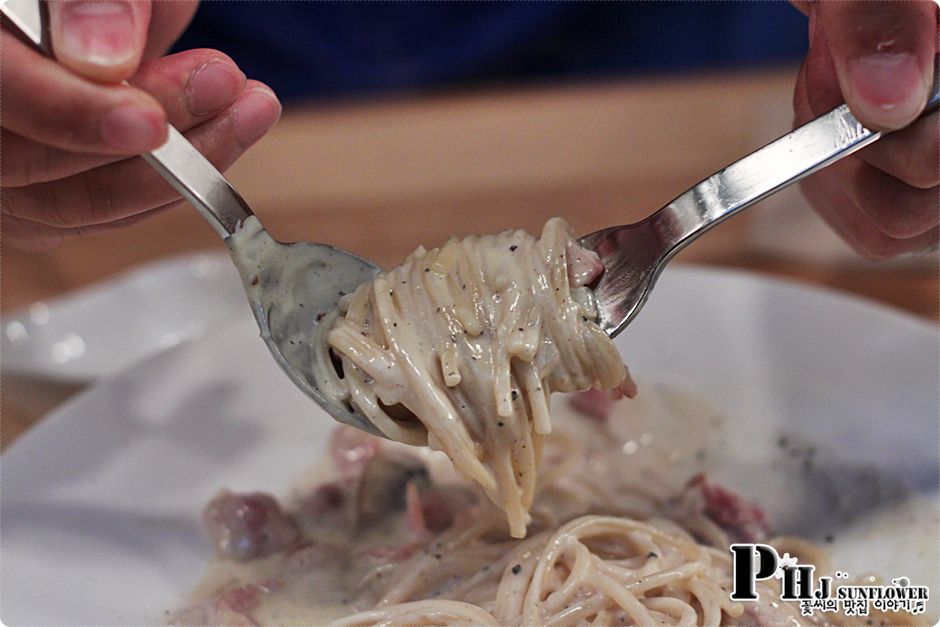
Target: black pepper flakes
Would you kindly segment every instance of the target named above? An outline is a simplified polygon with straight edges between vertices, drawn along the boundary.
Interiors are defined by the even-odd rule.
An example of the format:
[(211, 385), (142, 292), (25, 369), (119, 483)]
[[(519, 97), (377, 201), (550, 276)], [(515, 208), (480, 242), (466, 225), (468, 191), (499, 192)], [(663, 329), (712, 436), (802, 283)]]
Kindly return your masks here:
[(517, 575), (521, 572), (522, 568), (520, 564), (517, 564), (513, 566), (511, 570), (512, 574)]
[(513, 245), (509, 247), (509, 249), (512, 253), (513, 252), (519, 247), (517, 245)]

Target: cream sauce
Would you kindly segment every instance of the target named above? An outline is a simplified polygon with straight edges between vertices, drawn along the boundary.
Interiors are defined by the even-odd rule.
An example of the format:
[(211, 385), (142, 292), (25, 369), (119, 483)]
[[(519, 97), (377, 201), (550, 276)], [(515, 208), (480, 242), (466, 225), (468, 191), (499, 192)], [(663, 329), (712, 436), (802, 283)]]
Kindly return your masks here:
[(233, 235), (226, 240), (233, 261), (238, 269), (263, 338), (281, 366), (301, 389), (320, 403), (324, 403), (320, 387), (321, 378), (314, 374), (330, 365), (316, 362), (325, 358), (325, 352), (315, 348), (325, 346), (323, 320), (335, 307), (340, 298), (352, 292), (361, 284), (372, 279), (378, 271), (375, 266), (348, 253), (323, 244), (299, 243), (286, 244), (273, 240), (255, 216), (250, 216)]
[[(646, 494), (655, 492), (666, 497), (679, 491), (688, 477), (703, 470), (703, 459), (719, 455), (723, 445), (721, 424), (710, 404), (699, 395), (661, 386), (635, 401), (614, 403), (614, 413), (604, 425), (571, 410), (563, 396), (553, 409), (554, 430), (547, 440), (542, 496), (536, 504), (542, 517), (548, 512), (561, 521), (589, 511), (607, 511), (610, 506), (597, 503), (610, 494), (618, 494), (619, 506), (647, 516), (657, 511)], [(286, 505), (303, 532), (302, 549), (295, 548), (264, 558), (243, 562), (217, 557), (183, 611), (176, 614), (172, 624), (202, 624), (217, 611), (219, 599), (231, 598), (234, 590), (257, 588), (257, 601), (244, 613), (260, 624), (322, 624), (371, 607), (389, 582), (386, 578), (402, 560), (394, 552), (417, 541), (405, 511), (389, 511), (380, 524), (362, 526), (314, 515), (303, 505), (318, 486), (339, 480), (336, 466), (326, 459), (300, 479)], [(427, 465), (433, 483), (453, 492), (466, 485), (442, 453), (382, 440), (383, 451), (394, 456), (414, 456)], [(434, 537), (420, 539), (419, 551), (433, 545)], [(479, 504), (487, 504), (481, 494)]]

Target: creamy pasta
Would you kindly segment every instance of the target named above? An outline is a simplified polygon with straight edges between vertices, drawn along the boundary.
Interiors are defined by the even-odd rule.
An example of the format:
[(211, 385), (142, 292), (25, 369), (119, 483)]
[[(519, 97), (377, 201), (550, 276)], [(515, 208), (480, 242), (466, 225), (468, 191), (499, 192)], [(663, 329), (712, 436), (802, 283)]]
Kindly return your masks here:
[(579, 246), (563, 219), (550, 219), (538, 240), (522, 231), (455, 239), (430, 252), (420, 247), (401, 267), (382, 275), (342, 300), (335, 320), (325, 320), (328, 345), (341, 361), (342, 378), (329, 376), (329, 358), (324, 352), (317, 361), (332, 384), (320, 388), (336, 402), (348, 402), (390, 439), (444, 451), (463, 475), (480, 485), (489, 498), (506, 512), (512, 537), (525, 536), (527, 511), (533, 500), (543, 436), (551, 431), (549, 394), (595, 387), (634, 390), (617, 350), (597, 323), (590, 291), (585, 287), (603, 269), (594, 253)]
[[(338, 429), (330, 442), (331, 464), (283, 508), (268, 495), (222, 493), (206, 508), (206, 521), (220, 554), (195, 600), (171, 622), (181, 625), (217, 624), (392, 625), (769, 625), (803, 625), (822, 619), (833, 625), (915, 625), (927, 622), (896, 611), (852, 618), (834, 612), (814, 617), (801, 616), (799, 603), (781, 601), (778, 579), (757, 581), (758, 602), (731, 602), (730, 542), (760, 540), (819, 568), (819, 572), (831, 572), (825, 553), (807, 541), (771, 535), (759, 509), (706, 478), (679, 479), (698, 470), (693, 448), (664, 473), (664, 452), (684, 455), (682, 444), (664, 437), (632, 455), (624, 455), (624, 444), (638, 436), (635, 418), (620, 408), (606, 422), (558, 407), (555, 411), (555, 430), (545, 437), (544, 458), (533, 503), (528, 538), (509, 538), (504, 514), (476, 489), (449, 474), (441, 454), (380, 440), (345, 426)], [(705, 416), (689, 413), (674, 418), (687, 431), (714, 426)]]
[[(611, 416), (611, 395), (632, 396), (637, 391), (611, 341), (597, 325), (589, 285), (602, 269), (595, 255), (580, 247), (562, 220), (548, 221), (539, 240), (519, 231), (449, 241), (439, 249), (416, 251), (402, 266), (356, 289), (323, 324), (314, 358), (322, 393), (362, 413), (388, 441), (345, 426), (336, 430), (330, 443), (332, 463), (323, 476), (285, 508), (270, 495), (219, 493), (203, 514), (219, 555), (195, 600), (174, 618), (173, 624), (486, 625), (802, 625), (820, 618), (801, 616), (799, 604), (781, 601), (778, 580), (757, 581), (758, 602), (732, 602), (730, 543), (762, 541), (828, 572), (826, 554), (804, 540), (772, 536), (762, 509), (712, 481), (681, 442), (700, 446), (716, 433), (714, 417), (699, 421), (691, 410), (677, 413), (670, 433), (658, 418), (642, 428), (643, 416)], [(926, 624), (908, 614), (875, 612), (862, 618), (827, 612), (826, 624)], [(550, 393), (589, 389), (570, 404), (553, 427), (550, 415)]]

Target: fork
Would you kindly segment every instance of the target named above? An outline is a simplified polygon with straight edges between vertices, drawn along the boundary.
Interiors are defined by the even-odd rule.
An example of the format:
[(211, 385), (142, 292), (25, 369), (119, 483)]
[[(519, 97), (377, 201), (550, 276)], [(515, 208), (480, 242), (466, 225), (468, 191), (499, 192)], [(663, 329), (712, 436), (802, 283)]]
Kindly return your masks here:
[[(581, 238), (579, 243), (598, 254), (605, 270), (593, 289), (599, 313), (598, 323), (610, 337), (618, 335), (641, 310), (662, 270), (675, 254), (710, 229), (733, 215), (801, 179), (873, 143), (887, 133), (866, 129), (843, 104), (717, 172), (691, 188), (648, 217), (636, 223), (602, 229)], [(934, 58), (934, 81), (927, 104), (920, 117), (924, 117), (935, 111), (938, 105), (938, 62)]]

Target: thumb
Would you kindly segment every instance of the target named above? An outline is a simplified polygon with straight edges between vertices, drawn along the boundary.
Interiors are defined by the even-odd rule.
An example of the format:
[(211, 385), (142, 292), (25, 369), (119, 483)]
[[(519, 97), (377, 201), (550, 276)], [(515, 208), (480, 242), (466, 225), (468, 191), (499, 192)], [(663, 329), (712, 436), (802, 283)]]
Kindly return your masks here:
[(114, 83), (131, 77), (137, 71), (145, 47), (151, 12), (151, 2), (136, 0), (55, 0), (48, 3), (53, 53), (59, 62), (81, 76), (101, 82)]
[(929, 87), (933, 79), (933, 58), (937, 48), (937, 4), (928, 0), (912, 1), (820, 2), (815, 4), (817, 27), (824, 30), (841, 91), (849, 107), (860, 121), (870, 128), (892, 130), (902, 128), (914, 120), (926, 104)]

